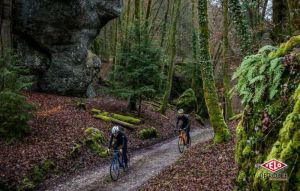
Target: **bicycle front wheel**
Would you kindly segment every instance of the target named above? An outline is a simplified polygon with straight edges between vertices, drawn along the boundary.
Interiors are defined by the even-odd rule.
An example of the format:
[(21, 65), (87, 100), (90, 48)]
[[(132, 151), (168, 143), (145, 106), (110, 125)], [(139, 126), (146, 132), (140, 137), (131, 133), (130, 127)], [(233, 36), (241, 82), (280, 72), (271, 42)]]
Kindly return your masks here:
[(182, 137), (179, 137), (178, 142), (178, 148), (180, 153), (183, 153), (185, 145), (184, 146), (184, 141)]
[(114, 181), (118, 180), (120, 172), (120, 166), (117, 160), (113, 160), (110, 167), (110, 175), (112, 180)]

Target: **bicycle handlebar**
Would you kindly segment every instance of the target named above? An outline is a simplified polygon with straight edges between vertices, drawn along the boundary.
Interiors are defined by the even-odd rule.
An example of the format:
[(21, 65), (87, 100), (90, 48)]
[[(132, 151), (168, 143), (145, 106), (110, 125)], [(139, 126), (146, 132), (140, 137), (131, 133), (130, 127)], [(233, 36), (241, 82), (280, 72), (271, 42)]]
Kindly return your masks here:
[(178, 128), (173, 130), (176, 132), (177, 131), (183, 131), (187, 129), (187, 128), (180, 129), (182, 128)]

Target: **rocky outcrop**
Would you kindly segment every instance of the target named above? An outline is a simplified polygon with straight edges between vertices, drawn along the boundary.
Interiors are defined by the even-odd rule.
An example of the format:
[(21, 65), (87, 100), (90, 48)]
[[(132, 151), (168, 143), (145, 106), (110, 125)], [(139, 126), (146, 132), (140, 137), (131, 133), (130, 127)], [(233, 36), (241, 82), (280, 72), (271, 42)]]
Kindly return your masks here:
[(45, 92), (56, 93), (63, 95), (76, 95), (83, 96), (87, 91), (88, 88), (91, 93), (91, 84), (95, 76), (99, 69), (101, 63), (98, 57), (88, 51), (90, 45), (97, 35), (102, 27), (110, 20), (120, 15), (121, 7), (121, 0), (66, 0), (62, 1), (56, 0), (15, 0), (13, 7), (13, 25), (14, 47), (18, 56), (19, 62), (29, 67), (32, 71), (37, 81), (36, 87)]

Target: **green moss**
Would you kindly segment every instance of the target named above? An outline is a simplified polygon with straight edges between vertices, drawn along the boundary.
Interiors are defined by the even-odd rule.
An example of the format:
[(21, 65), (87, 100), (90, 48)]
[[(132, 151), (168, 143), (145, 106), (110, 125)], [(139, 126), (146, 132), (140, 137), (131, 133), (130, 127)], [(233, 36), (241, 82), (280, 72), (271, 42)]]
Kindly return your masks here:
[(92, 107), (91, 112), (94, 114), (98, 114), (102, 111), (101, 110), (93, 108)]
[(231, 139), (231, 135), (229, 129), (225, 128), (223, 128), (221, 132), (220, 130), (219, 132), (215, 134), (214, 139), (214, 143), (216, 143), (216, 144), (229, 141)]
[(268, 53), (273, 52), (277, 50), (277, 48), (273, 46), (269, 45), (267, 45), (259, 49), (258, 53), (261, 54), (270, 54)]
[(108, 122), (112, 121), (112, 117), (111, 119), (110, 117), (99, 114), (95, 115), (94, 117), (102, 120), (106, 122)]
[(109, 152), (106, 150), (102, 150), (99, 154), (99, 155), (101, 158), (105, 158), (109, 156)]
[(242, 151), (243, 156), (248, 157), (246, 156), (250, 156), (252, 152), (252, 148), (248, 145), (243, 149), (243, 153)]
[(198, 1), (199, 31), (199, 44), (201, 45), (199, 51), (199, 65), (201, 69), (201, 74), (203, 85), (203, 89), (205, 101), (207, 108), (211, 124), (214, 130), (215, 135), (214, 139), (214, 143), (219, 143), (223, 142), (228, 141), (231, 137), (230, 133), (224, 119), (221, 109), (219, 105), (219, 100), (213, 74), (213, 65), (211, 61), (209, 46), (209, 32), (208, 25), (207, 0), (200, 0)]
[(229, 121), (232, 121), (241, 119), (242, 115), (242, 113), (238, 113), (240, 114), (237, 114), (229, 118)]
[(129, 116), (126, 116), (118, 114), (112, 114), (112, 117), (125, 122), (133, 124), (140, 124), (141, 122), (141, 120), (140, 119)]
[(27, 177), (25, 177), (22, 182), (22, 186), (18, 187), (17, 191), (18, 190), (20, 191), (23, 190), (33, 190), (35, 187), (36, 186), (34, 182)]
[(246, 173), (245, 172), (241, 170), (238, 175), (237, 182), (239, 184), (243, 184), (245, 181), (246, 177)]
[(70, 156), (74, 157), (75, 155), (76, 157), (79, 152), (81, 148), (81, 145), (77, 143), (72, 147), (72, 148), (70, 152)]
[(106, 151), (104, 147), (101, 145), (106, 143), (106, 140), (102, 132), (98, 129), (91, 127), (89, 128), (88, 128), (84, 131), (85, 135), (84, 144), (85, 145), (90, 149), (95, 152), (101, 157), (104, 157), (109, 156), (104, 152)]
[(177, 101), (176, 105), (179, 109), (180, 108), (184, 109), (185, 112), (189, 113), (193, 111), (197, 111), (197, 100), (194, 92), (193, 89), (189, 88), (181, 95)]
[(300, 44), (300, 35), (296, 36), (295, 36), (291, 38), (290, 39), (290, 40), (285, 43), (281, 44), (279, 48), (275, 51), (270, 53), (269, 56), (270, 58), (281, 57), (287, 54), (296, 46)]
[(107, 141), (106, 140), (103, 134), (99, 129), (91, 127), (90, 127), (86, 129), (85, 130), (84, 132), (86, 140), (91, 140), (95, 142), (97, 142), (101, 144), (103, 144)]
[(158, 137), (158, 132), (156, 128), (152, 127), (151, 128), (141, 129), (143, 130), (139, 131), (139, 138), (144, 140), (145, 139), (155, 138)]
[[(235, 159), (238, 165), (241, 174), (245, 173), (247, 181), (242, 184), (238, 184), (238, 189), (243, 190), (247, 189), (254, 190), (288, 190), (294, 190), (298, 181), (296, 178), (298, 171), (293, 169), (300, 168), (300, 162), (296, 160), (297, 155), (300, 151), (300, 84), (295, 91), (295, 86), (299, 81), (299, 68), (295, 70), (296, 75), (281, 61), (284, 56), (288, 54), (294, 54), (295, 50), (294, 48), (300, 45), (300, 35), (292, 38), (287, 42), (283, 44), (276, 50), (266, 55), (270, 51), (272, 51), (273, 47), (265, 47), (259, 51), (260, 54), (250, 56), (245, 59), (243, 69), (238, 70), (237, 76), (239, 79), (239, 88), (241, 96), (244, 97), (250, 92), (251, 96), (259, 87), (259, 84), (252, 86), (258, 81), (253, 80), (254, 74), (259, 73), (265, 75), (262, 81), (266, 86), (265, 90), (257, 103), (252, 97), (246, 97), (245, 101), (246, 105), (242, 118), (236, 129), (237, 139), (235, 154)], [(267, 178), (260, 178), (261, 173), (270, 173), (262, 167), (258, 169), (254, 168), (255, 164), (260, 164), (271, 159), (276, 159), (285, 163), (289, 166), (285, 171), (289, 176), (288, 182), (281, 182), (271, 181)], [(266, 124), (265, 119), (269, 120), (272, 123), (265, 129), (261, 128)], [(249, 90), (247, 83), (251, 85)], [(285, 91), (284, 87), (288, 88)]]
[[(299, 153), (300, 147), (300, 131), (299, 127), (300, 125), (300, 121), (297, 116), (300, 114), (300, 106), (299, 108), (300, 103), (299, 90), (300, 84), (299, 86), (292, 97), (296, 102), (294, 106), (293, 112), (291, 113), (287, 116), (282, 128), (280, 129), (279, 136), (276, 142), (273, 144), (271, 152), (268, 155), (266, 160), (272, 159), (275, 158), (287, 163), (288, 165), (292, 164), (293, 165), (290, 161), (293, 156), (297, 153)], [(254, 184), (257, 184), (261, 182), (259, 175), (263, 170), (260, 169), (255, 175)], [(282, 187), (278, 184), (272, 184), (272, 188), (273, 190), (277, 190), (281, 188)], [(261, 183), (264, 187), (267, 187), (267, 181), (264, 181), (263, 184)], [(296, 176), (295, 172), (290, 172), (293, 173), (289, 176), (291, 177)], [(300, 164), (295, 164), (298, 165)]]
[(243, 160), (242, 152), (243, 152), (245, 145), (246, 147), (246, 141), (244, 140), (239, 141), (237, 142), (235, 152), (236, 150), (235, 155), (235, 161), (238, 163), (236, 164), (241, 164)]
[[(106, 122), (117, 122), (122, 123), (129, 126), (135, 126), (132, 124), (131, 123), (138, 124), (141, 123), (141, 120), (139, 119), (127, 116), (125, 116), (117, 114), (110, 114), (107, 112), (103, 112), (101, 113), (100, 113), (96, 115), (94, 115), (94, 117), (102, 120)], [(132, 122), (130, 123), (128, 122)]]
[(95, 116), (96, 117), (101, 119), (107, 122), (115, 120), (115, 121), (119, 121), (127, 123), (136, 124), (140, 124), (141, 122), (141, 120), (137, 118), (131, 116), (127, 116), (119, 114), (106, 112), (102, 111), (98, 109), (93, 108), (91, 111)]

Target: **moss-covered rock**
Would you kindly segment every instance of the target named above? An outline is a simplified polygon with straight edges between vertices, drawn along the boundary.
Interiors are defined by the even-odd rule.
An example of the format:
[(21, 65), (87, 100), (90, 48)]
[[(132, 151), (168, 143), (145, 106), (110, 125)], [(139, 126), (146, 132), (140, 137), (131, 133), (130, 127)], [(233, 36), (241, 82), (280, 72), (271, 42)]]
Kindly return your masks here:
[(300, 35), (296, 36), (295, 36), (291, 38), (290, 39), (290, 40), (285, 43), (282, 43), (279, 48), (275, 51), (270, 53), (269, 56), (270, 58), (281, 57), (289, 53), (294, 47), (299, 46), (300, 42)]
[(103, 134), (99, 129), (91, 127), (89, 127), (84, 131), (85, 135), (84, 144), (85, 145), (90, 149), (95, 152), (101, 157), (107, 157), (108, 155), (106, 152), (105, 148), (102, 145), (106, 143), (106, 140)]
[(144, 129), (143, 128), (140, 132), (139, 130), (139, 138), (143, 140), (146, 139), (154, 138), (158, 137), (158, 132), (156, 128), (152, 127)]
[(92, 140), (92, 141), (100, 143), (100, 144), (105, 142), (105, 138), (103, 134), (99, 129), (91, 127), (87, 128), (86, 128), (84, 132), (85, 136), (85, 140)]
[[(245, 99), (245, 108), (240, 122), (237, 127), (237, 138), (235, 154), (235, 159), (239, 168), (239, 175), (237, 178), (238, 186), (238, 190), (297, 190), (300, 181), (297, 177), (298, 170), (293, 170), (300, 167), (300, 161), (296, 159), (300, 149), (300, 87), (299, 83), (300, 79), (300, 68), (294, 67), (296, 62), (300, 63), (297, 59), (292, 61), (293, 63), (289, 59), (281, 61), (284, 56), (290, 58), (299, 51), (294, 47), (300, 47), (300, 36), (296, 36), (291, 38), (288, 42), (284, 43), (277, 49), (266, 55), (273, 47), (265, 47), (261, 49), (259, 54), (248, 57), (244, 63), (244, 69), (239, 71), (241, 75), (238, 79), (240, 94), (243, 98), (250, 93), (256, 91), (260, 84), (252, 85), (258, 82), (256, 76), (265, 75), (261, 82), (265, 84), (264, 91), (260, 98), (255, 101), (254, 97)], [(258, 165), (272, 159), (276, 159), (287, 164), (290, 167), (285, 171), (288, 175), (288, 182), (278, 181), (271, 181), (267, 178), (261, 178), (261, 173), (269, 173), (265, 168), (257, 168)], [(276, 72), (273, 70), (275, 66), (282, 68)], [(246, 178), (246, 182), (241, 180)], [(276, 83), (275, 87), (272, 83)], [(247, 65), (251, 67), (245, 67)]]
[(183, 110), (188, 113), (197, 110), (197, 99), (193, 90), (194, 89), (189, 88), (181, 95), (177, 101), (176, 106), (179, 108), (185, 109)]

